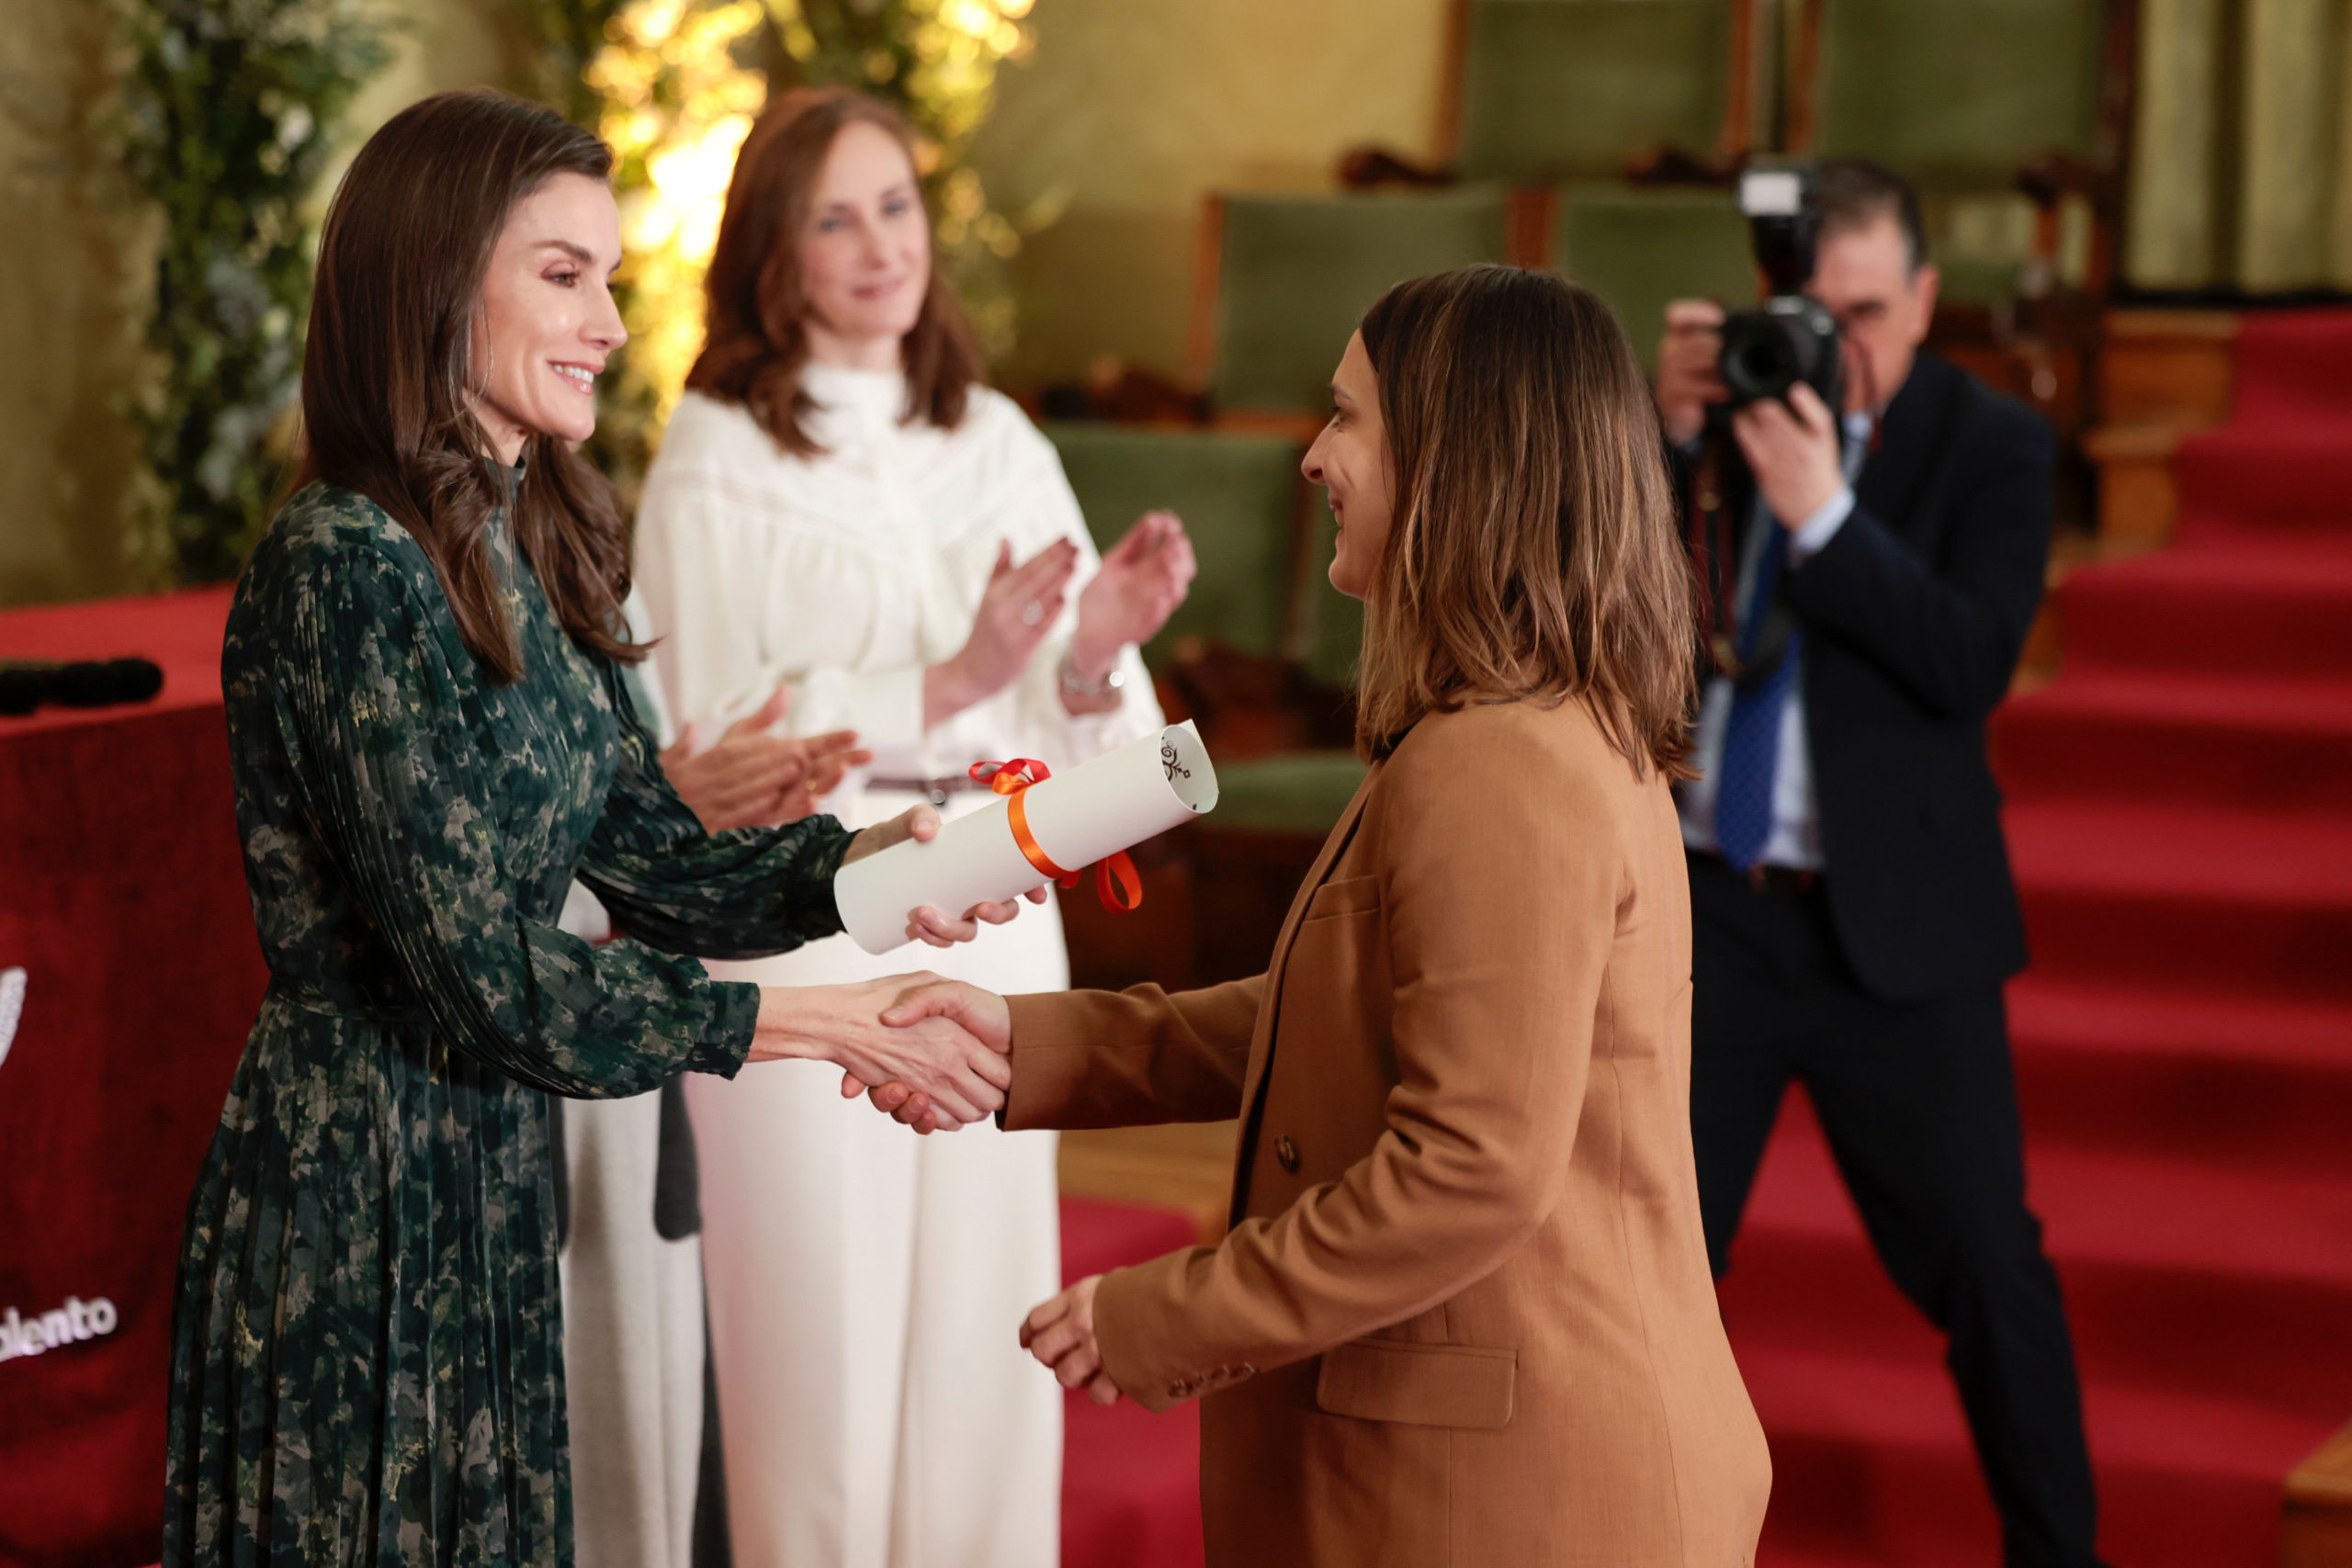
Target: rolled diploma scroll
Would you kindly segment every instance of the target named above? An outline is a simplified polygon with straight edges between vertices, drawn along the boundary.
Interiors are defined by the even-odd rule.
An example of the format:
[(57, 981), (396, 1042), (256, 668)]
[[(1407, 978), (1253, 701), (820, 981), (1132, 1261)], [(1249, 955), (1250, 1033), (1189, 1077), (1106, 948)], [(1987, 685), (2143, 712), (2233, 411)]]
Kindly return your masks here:
[[(1205, 748), (1192, 721), (1140, 738), (1022, 792), (1027, 823), (1040, 850), (1057, 866), (1074, 873), (1213, 809), (1218, 797), (1216, 779)], [(947, 822), (929, 844), (910, 840), (842, 867), (833, 881), (837, 906), (846, 931), (864, 951), (879, 955), (907, 943), (910, 911), (925, 904), (956, 916), (978, 904), (1012, 898), (1046, 879), (1018, 845), (1008, 818), (1008, 800), (1000, 797), (980, 810)]]

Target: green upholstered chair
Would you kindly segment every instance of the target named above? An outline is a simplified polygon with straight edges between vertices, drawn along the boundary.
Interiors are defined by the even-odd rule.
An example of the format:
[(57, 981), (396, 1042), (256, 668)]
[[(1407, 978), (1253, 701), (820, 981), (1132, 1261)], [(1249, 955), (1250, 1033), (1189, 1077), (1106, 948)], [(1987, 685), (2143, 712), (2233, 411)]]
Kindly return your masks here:
[[(2087, 197), (2093, 225), (2080, 269), (2094, 288), (2103, 288), (2112, 229), (2111, 180), (2123, 128), (2109, 65), (2109, 32), (2124, 0), (1804, 0), (1797, 19), (1789, 141), (1795, 152), (1870, 155), (1913, 178), (1928, 202), (1949, 299), (1984, 301), (2044, 290), (2061, 266), (2057, 205), (2068, 195)], [(1996, 209), (2030, 203), (2042, 209), (2040, 220), (2003, 221)], [(1997, 248), (1967, 243), (1989, 235)]]
[(1216, 641), (1249, 654), (1272, 658), (1289, 650), (1295, 624), (1290, 587), (1304, 500), (1299, 445), (1282, 436), (1200, 429), (1171, 429), (1063, 421), (1046, 425), (1099, 549), (1109, 550), (1144, 512), (1164, 508), (1182, 515), (1194, 545), (1199, 570), (1186, 601), (1144, 654), (1155, 670), (1164, 670), (1179, 649), (1195, 642)]
[(1749, 116), (1754, 0), (1456, 0), (1463, 5), (1459, 98), (1461, 119), (1454, 165), (1464, 178), (1542, 186), (1572, 179), (1619, 178), (1645, 155), (1668, 148), (1698, 158), (1736, 158), (1749, 144)]
[(2011, 185), (2018, 169), (2052, 152), (2093, 161), (2099, 153), (2105, 24), (2103, 0), (1806, 0), (1815, 34), (1808, 81), (1798, 81), (1796, 140), (1823, 154), (1863, 153), (1900, 169), (1928, 188), (1997, 188)]
[(1474, 263), (1510, 260), (1511, 201), (1500, 187), (1464, 186), (1442, 191), (1323, 197), (1231, 196), (1211, 198), (1204, 221), (1216, 225), (1215, 276), (1205, 280), (1196, 305), (1207, 317), (1195, 324), (1195, 376), (1216, 411), (1315, 412), (1328, 407), (1328, 383), (1357, 321), (1388, 287), (1406, 278)]
[(1362, 604), (1332, 588), (1327, 572), (1336, 547), (1336, 524), (1324, 493), (1315, 491), (1309, 507), (1308, 547), (1300, 577), (1297, 619), (1301, 629), (1300, 661), (1314, 680), (1329, 687), (1346, 689), (1352, 683), (1360, 649), (1363, 615)]
[(1792, 46), (1788, 147), (1798, 153), (1870, 155), (1908, 175), (1923, 190), (1932, 247), (1945, 281), (1932, 344), (2039, 408), (2069, 437), (2085, 426), (2119, 230), (2120, 150), (2129, 112), (2121, 42), (2129, 34), (2136, 0), (1800, 0)]
[[(1213, 818), (1221, 829), (1250, 834), (1321, 839), (1336, 822), (1363, 775), (1364, 766), (1351, 750), (1326, 747), (1285, 751), (1219, 766), (1220, 801)], [(1363, 615), (1361, 604), (1331, 588), (1326, 572), (1332, 555), (1335, 523), (1319, 492), (1311, 504), (1310, 546), (1300, 564), (1296, 615), (1301, 626), (1301, 661), (1313, 684), (1305, 700), (1343, 709), (1343, 694), (1351, 683), (1359, 650)]]
[(1365, 765), (1351, 750), (1322, 750), (1278, 754), (1240, 761), (1219, 769), (1220, 800), (1212, 819), (1222, 829), (1312, 836), (1317, 842), (1330, 831), (1365, 774)]
[(1759, 290), (1747, 227), (1728, 192), (1644, 190), (1587, 185), (1562, 189), (1552, 231), (1552, 262), (1566, 276), (1592, 289), (1608, 304), (1626, 331), (1645, 369), (1653, 370), (1665, 308), (1670, 300), (1686, 298), (1716, 299), (1736, 309), (1755, 302)]

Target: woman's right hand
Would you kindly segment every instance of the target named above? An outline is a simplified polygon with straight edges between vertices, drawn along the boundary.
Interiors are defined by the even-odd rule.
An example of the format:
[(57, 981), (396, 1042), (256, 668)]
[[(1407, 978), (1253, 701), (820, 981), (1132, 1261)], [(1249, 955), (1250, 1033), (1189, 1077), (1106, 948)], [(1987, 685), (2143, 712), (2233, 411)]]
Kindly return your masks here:
[(1080, 558), (1075, 541), (1062, 537), (1016, 567), (1009, 543), (1002, 544), (966, 645), (953, 658), (926, 671), (924, 688), (926, 728), (935, 725), (1005, 689), (1018, 680), (1059, 617)]
[(763, 988), (751, 1060), (801, 1059), (831, 1062), (864, 1084), (900, 1084), (928, 1103), (944, 1127), (980, 1120), (1001, 1109), (1011, 1079), (1010, 1060), (1003, 1048), (978, 1037), (949, 1012), (922, 1017), (898, 1027), (885, 1026), (879, 1019), (913, 993), (941, 982), (934, 975), (914, 974), (854, 985), (797, 988)]

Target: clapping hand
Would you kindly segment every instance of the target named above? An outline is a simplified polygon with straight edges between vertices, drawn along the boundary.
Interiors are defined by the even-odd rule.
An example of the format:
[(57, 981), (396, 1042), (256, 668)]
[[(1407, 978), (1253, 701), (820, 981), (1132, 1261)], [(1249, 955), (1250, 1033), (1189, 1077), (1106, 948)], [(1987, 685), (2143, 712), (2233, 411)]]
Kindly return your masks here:
[(1069, 653), (1072, 666), (1081, 677), (1094, 681), (1108, 673), (1124, 647), (1146, 643), (1158, 634), (1185, 598), (1198, 569), (1193, 549), (1181, 519), (1172, 512), (1156, 511), (1144, 514), (1103, 559), (1101, 569), (1080, 593), (1078, 626)]
[[(979, 904), (953, 919), (933, 906), (921, 906), (910, 913), (907, 936), (943, 949), (975, 939), (981, 924), (1001, 925), (1012, 920), (1019, 911), (1019, 900), (1010, 899)], [(928, 843), (941, 831), (942, 820), (935, 807), (922, 804), (886, 822), (857, 832), (843, 858), (843, 865), (910, 840)], [(1048, 890), (1042, 885), (1022, 896), (1031, 903), (1044, 903)]]
[(1090, 1275), (1035, 1308), (1022, 1324), (1020, 1345), (1052, 1371), (1066, 1390), (1084, 1388), (1094, 1404), (1114, 1405), (1124, 1393), (1104, 1369), (1095, 1327), (1094, 1306), (1102, 1275)]
[(663, 771), (674, 790), (710, 833), (753, 826), (774, 826), (797, 820), (814, 812), (817, 802), (837, 786), (848, 769), (871, 761), (871, 753), (857, 748), (857, 733), (847, 730), (804, 738), (779, 738), (769, 733), (789, 709), (790, 691), (781, 686), (758, 711), (729, 726), (715, 744), (704, 745), (700, 724), (689, 724), (675, 742), (660, 753)]
[[(1010, 1009), (1002, 997), (968, 984), (928, 976), (904, 989), (880, 1016), (879, 1022), (889, 1028), (916, 1028), (933, 1021), (947, 1021), (989, 1049), (1009, 1055), (1012, 1045)], [(842, 1091), (845, 1100), (867, 1093), (876, 1108), (922, 1134), (952, 1127), (955, 1121), (932, 1104), (920, 1088), (902, 1081), (864, 1077), (853, 1071), (845, 1075)]]
[(1067, 538), (1056, 540), (1026, 561), (1014, 565), (1009, 542), (1001, 544), (967, 643), (955, 656), (925, 671), (925, 727), (935, 725), (1011, 686), (1022, 674), (1062, 613), (1069, 586), (1081, 558), (1076, 543)]

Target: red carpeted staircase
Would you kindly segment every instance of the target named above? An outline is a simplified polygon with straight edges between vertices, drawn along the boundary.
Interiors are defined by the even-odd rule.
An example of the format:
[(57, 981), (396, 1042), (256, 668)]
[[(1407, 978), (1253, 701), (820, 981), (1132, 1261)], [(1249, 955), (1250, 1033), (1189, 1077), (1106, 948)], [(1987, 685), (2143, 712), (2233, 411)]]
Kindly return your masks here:
[[(2075, 1326), (2108, 1558), (2130, 1568), (2265, 1568), (2277, 1560), (2280, 1484), (2289, 1469), (2352, 1414), (2352, 311), (2247, 317), (2238, 343), (2236, 412), (2228, 425), (2189, 439), (2176, 460), (2183, 515), (2176, 544), (2145, 558), (2077, 569), (2061, 589), (2064, 673), (2004, 710), (1995, 741), (2035, 962), (2010, 995), (2031, 1186)], [(1998, 1538), (1933, 1335), (1883, 1279), (1804, 1106), (1794, 1103), (1776, 1137), (1723, 1296), (1735, 1343), (1777, 1464), (1766, 1565), (1996, 1563)]]
[[(1198, 1504), (1198, 1404), (1190, 1401), (1157, 1416), (1128, 1402), (1105, 1409), (1075, 1393), (1066, 1397), (1062, 1568), (1201, 1568), (1204, 1547)], [(1195, 1240), (1192, 1217), (1173, 1210), (1068, 1197), (1062, 1203), (1063, 1272), (1067, 1283), (1190, 1246)]]

